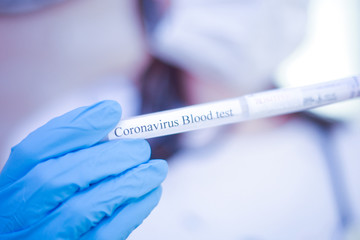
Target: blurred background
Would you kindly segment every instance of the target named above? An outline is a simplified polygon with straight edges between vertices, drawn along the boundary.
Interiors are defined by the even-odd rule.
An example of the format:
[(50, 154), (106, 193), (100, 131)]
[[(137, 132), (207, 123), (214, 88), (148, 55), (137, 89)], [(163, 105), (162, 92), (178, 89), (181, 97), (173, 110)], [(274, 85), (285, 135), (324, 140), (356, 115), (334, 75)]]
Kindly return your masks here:
[[(13, 16), (0, 15), (0, 99), (2, 116), (0, 120), (0, 132), (4, 138), (0, 140), (0, 149), (7, 149), (25, 136), (40, 124), (36, 116), (25, 120), (24, 116), (33, 116), (40, 109), (49, 108), (49, 104), (54, 100), (77, 95), (69, 92), (85, 92), (84, 83), (90, 89), (99, 87), (96, 83), (109, 81), (116, 82), (119, 86), (113, 89), (123, 89), (119, 75), (125, 78), (136, 78), (139, 71), (139, 66), (146, 64), (146, 58), (143, 53), (147, 45), (140, 41), (144, 36), (133, 27), (140, 22), (133, 13), (127, 11), (118, 14), (119, 9), (129, 8), (129, 1), (109, 1), (104, 5), (101, 1), (95, 0), (82, 1), (82, 0), (59, 3), (42, 10)], [(294, 53), (281, 64), (274, 78), (280, 87), (298, 86), (360, 74), (360, 37), (359, 0), (311, 0), (306, 35)], [(316, 113), (336, 119), (357, 122), (360, 114), (360, 101), (359, 99), (314, 110)], [(73, 105), (57, 104), (58, 112), (70, 110)], [(23, 127), (20, 131), (17, 126), (32, 126), (27, 130)], [(8, 150), (2, 150), (2, 156), (7, 157)], [(71, 4), (73, 8), (68, 8), (66, 4)], [(123, 94), (133, 90), (126, 89)], [(120, 96), (114, 90), (113, 95)], [(92, 41), (86, 41), (87, 36)], [(40, 21), (45, 17), (47, 21)]]
[[(280, 86), (297, 86), (347, 77), (347, 76), (360, 75), (360, 2), (356, 0), (315, 0), (310, 1), (308, 27), (307, 33), (303, 42), (291, 56), (284, 62), (280, 65), (276, 78)], [(319, 114), (329, 117), (351, 121), (359, 121), (360, 113), (360, 99), (350, 101), (320, 108), (312, 111)]]
[[(139, 113), (142, 95), (138, 87), (149, 81), (135, 81), (154, 59), (155, 64), (178, 56), (183, 63), (169, 69), (183, 68), (179, 79), (189, 85), (185, 92), (201, 97), (202, 93), (213, 98), (232, 95), (222, 89), (237, 90), (251, 86), (253, 91), (265, 90), (272, 86), (291, 87), (338, 79), (360, 74), (360, 0), (312, 0), (309, 7), (306, 34), (302, 36), (307, 4), (306, 0), (251, 1), (243, 0), (178, 0), (179, 11), (167, 18), (163, 26), (170, 26), (176, 22), (182, 42), (172, 36), (178, 52), (171, 52), (174, 48), (159, 47), (170, 53), (169, 58), (153, 57), (149, 39), (158, 32), (146, 32), (138, 8), (133, 0), (65, 0), (34, 11), (17, 14), (0, 14), (0, 153), (0, 166), (4, 164), (12, 146), (50, 119), (79, 106), (87, 105), (103, 99), (112, 99), (121, 103), (125, 118)], [(301, 233), (329, 236), (346, 232), (355, 225), (359, 228), (360, 205), (358, 148), (360, 133), (360, 100), (358, 99), (311, 111), (321, 116), (342, 121), (349, 124), (336, 124), (299, 114), (243, 123), (219, 130), (210, 129), (206, 132), (197, 132), (186, 139), (188, 145), (169, 162), (170, 172), (164, 186), (164, 199), (157, 209), (165, 215), (154, 215), (144, 228), (144, 239), (151, 239), (147, 231), (157, 233), (167, 239), (165, 233), (181, 236), (179, 232), (192, 234), (198, 231), (215, 239), (231, 239), (226, 237), (217, 237), (212, 232), (237, 236), (238, 232), (273, 235), (275, 239), (295, 239), (288, 236), (301, 232), (297, 239), (311, 239)], [(211, 82), (206, 78), (200, 80), (190, 75), (192, 69), (184, 69), (186, 65), (194, 68), (203, 67), (211, 77), (217, 66), (229, 78)], [(168, 101), (158, 93), (166, 93), (166, 87), (171, 87), (174, 75), (164, 72), (169, 81), (162, 92), (163, 78), (147, 91), (161, 103)], [(274, 76), (272, 72), (279, 62), (292, 51), (301, 38), (301, 43), (279, 66)], [(348, 222), (342, 220), (342, 210), (349, 215)], [(351, 204), (342, 204), (342, 197), (351, 199)], [(162, 3), (166, 13), (168, 1), (154, 0)], [(188, 59), (198, 53), (194, 64)], [(0, 0), (0, 6), (12, 2)], [(233, 82), (243, 84), (233, 88)], [(245, 227), (239, 229), (239, 221)], [(285, 19), (290, 23), (280, 24)]]
[[(22, 139), (30, 132), (45, 123), (45, 119), (50, 119), (79, 105), (88, 103), (89, 98), (82, 95), (92, 95), (93, 99), (112, 98), (122, 102), (125, 108), (135, 110), (125, 112), (125, 116), (137, 113), (136, 107), (127, 107), (127, 100), (123, 101), (121, 96), (127, 99), (130, 94), (134, 106), (139, 105), (136, 91), (125, 79), (137, 78), (139, 73), (147, 63), (147, 48), (144, 33), (139, 30), (140, 22), (134, 4), (129, 1), (120, 1), (110, 0), (105, 4), (98, 0), (78, 0), (61, 2), (33, 12), (12, 15), (0, 14), (0, 109), (2, 116), (0, 120), (0, 132), (3, 137), (0, 142), (2, 164), (8, 155), (10, 147)], [(306, 33), (301, 43), (291, 55), (279, 66), (274, 78), (278, 87), (302, 86), (308, 84), (356, 75), (360, 73), (360, 3), (356, 0), (312, 0), (309, 7)], [(360, 99), (321, 108), (312, 111), (320, 115), (353, 123), (358, 126), (360, 115)], [(131, 11), (123, 11), (119, 14), (120, 9), (131, 9)]]

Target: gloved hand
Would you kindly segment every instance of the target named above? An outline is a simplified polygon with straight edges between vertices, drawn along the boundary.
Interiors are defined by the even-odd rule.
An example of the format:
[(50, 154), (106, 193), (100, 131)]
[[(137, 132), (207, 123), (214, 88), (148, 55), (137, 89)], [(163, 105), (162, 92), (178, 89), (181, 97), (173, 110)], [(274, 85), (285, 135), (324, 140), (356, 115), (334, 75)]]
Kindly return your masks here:
[(136, 228), (158, 203), (161, 193), (160, 183), (164, 180), (167, 172), (167, 163), (162, 160), (149, 160), (150, 148), (147, 142), (143, 140), (121, 140), (101, 142), (108, 132), (115, 127), (120, 118), (121, 112), (120, 106), (116, 102), (110, 101), (104, 101), (89, 107), (79, 108), (52, 120), (32, 133), (20, 143), (12, 149), (10, 156), (0, 176), (0, 239), (75, 239), (79, 238), (92, 239), (125, 239)]

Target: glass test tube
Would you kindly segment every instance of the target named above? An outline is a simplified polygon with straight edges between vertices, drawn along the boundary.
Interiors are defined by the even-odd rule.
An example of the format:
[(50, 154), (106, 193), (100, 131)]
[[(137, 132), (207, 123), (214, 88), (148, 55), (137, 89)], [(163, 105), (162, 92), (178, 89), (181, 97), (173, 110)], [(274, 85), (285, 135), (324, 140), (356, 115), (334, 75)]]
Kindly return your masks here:
[(108, 140), (126, 138), (139, 138), (146, 139), (211, 127), (255, 119), (297, 112), (342, 101), (360, 96), (360, 83), (359, 76), (346, 78), (302, 87), (278, 89), (246, 95), (241, 97), (180, 108), (143, 115), (123, 120), (107, 135)]

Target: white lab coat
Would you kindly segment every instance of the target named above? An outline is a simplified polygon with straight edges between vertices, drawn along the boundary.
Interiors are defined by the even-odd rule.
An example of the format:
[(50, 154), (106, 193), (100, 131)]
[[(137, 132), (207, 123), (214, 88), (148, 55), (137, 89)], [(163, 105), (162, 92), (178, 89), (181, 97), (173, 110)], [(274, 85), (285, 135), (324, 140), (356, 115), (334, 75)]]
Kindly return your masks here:
[[(198, 149), (188, 149), (177, 155), (170, 163), (168, 176), (163, 185), (163, 196), (159, 205), (150, 216), (128, 239), (145, 239), (149, 240), (172, 239), (232, 239), (319, 239), (339, 239), (339, 216), (323, 152), (319, 146), (320, 136), (316, 127), (304, 120), (295, 119), (278, 128), (255, 134), (246, 133), (219, 140), (208, 146)], [(355, 133), (347, 127), (335, 130), (333, 137), (336, 142), (336, 152), (341, 158), (340, 162), (346, 182), (347, 193), (351, 203), (353, 214), (359, 221), (360, 207), (360, 174), (360, 161), (355, 147), (360, 145), (360, 132)]]

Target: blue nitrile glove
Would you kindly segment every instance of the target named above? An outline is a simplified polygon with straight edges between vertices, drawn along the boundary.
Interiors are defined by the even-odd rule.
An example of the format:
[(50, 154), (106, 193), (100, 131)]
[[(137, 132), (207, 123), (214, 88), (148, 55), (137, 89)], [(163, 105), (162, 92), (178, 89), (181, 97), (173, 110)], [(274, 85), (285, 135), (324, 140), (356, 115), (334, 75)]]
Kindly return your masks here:
[(110, 101), (104, 101), (89, 107), (82, 107), (52, 120), (32, 133), (20, 143), (12, 149), (10, 156), (0, 176), (0, 239), (75, 239), (79, 238), (92, 239), (125, 239), (136, 228), (158, 203), (161, 193), (160, 185), (167, 173), (167, 163), (162, 160), (149, 160), (150, 148), (146, 140), (121, 140), (101, 142), (108, 132), (115, 127), (120, 118), (121, 112), (120, 106), (116, 102)]

